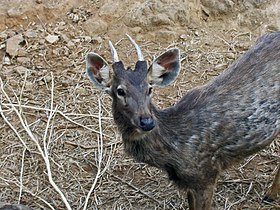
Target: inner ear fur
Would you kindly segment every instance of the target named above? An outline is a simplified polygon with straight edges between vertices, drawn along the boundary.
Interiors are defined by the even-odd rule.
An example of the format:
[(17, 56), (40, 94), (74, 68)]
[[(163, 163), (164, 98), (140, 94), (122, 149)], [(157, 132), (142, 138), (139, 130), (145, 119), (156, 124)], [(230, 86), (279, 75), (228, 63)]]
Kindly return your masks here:
[(91, 52), (86, 55), (86, 70), (89, 77), (96, 87), (102, 90), (108, 91), (110, 89), (111, 83), (111, 75), (109, 66), (105, 59), (98, 55), (98, 54)]
[(148, 79), (150, 83), (150, 84), (158, 86), (164, 86), (169, 84), (174, 81), (178, 74), (179, 74), (180, 68), (180, 52), (178, 48), (173, 48), (168, 50), (156, 58), (153, 62), (148, 71)]

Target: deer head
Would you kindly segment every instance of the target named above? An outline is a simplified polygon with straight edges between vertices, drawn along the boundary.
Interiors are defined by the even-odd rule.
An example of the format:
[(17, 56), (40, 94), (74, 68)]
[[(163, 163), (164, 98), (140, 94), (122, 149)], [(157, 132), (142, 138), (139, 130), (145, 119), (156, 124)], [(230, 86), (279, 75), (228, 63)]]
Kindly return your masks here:
[(136, 62), (135, 69), (128, 68), (126, 69), (118, 57), (117, 52), (110, 40), (109, 43), (112, 53), (113, 58), (112, 71), (110, 69), (107, 62), (99, 55), (91, 52), (86, 55), (87, 74), (96, 87), (108, 93), (113, 98), (113, 114), (116, 121), (119, 117), (131, 129), (135, 129), (140, 133), (144, 133), (153, 129), (156, 125), (156, 120), (151, 108), (151, 104), (152, 88), (156, 86), (164, 86), (172, 82), (178, 74), (180, 69), (179, 50), (176, 48), (169, 49), (154, 60), (149, 68), (147, 66), (147, 62), (145, 61), (140, 48), (131, 37), (127, 35), (136, 49), (138, 57), (138, 61)]

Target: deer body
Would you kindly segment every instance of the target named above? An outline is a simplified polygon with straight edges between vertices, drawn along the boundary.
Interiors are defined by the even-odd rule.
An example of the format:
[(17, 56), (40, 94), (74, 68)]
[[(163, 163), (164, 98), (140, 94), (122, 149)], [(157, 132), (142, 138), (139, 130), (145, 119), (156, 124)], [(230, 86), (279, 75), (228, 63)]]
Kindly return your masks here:
[[(166, 170), (170, 178), (181, 188), (187, 191), (190, 208), (194, 210), (210, 209), (214, 190), (219, 173), (248, 156), (255, 153), (271, 143), (280, 130), (280, 33), (272, 33), (259, 39), (254, 47), (253, 47), (220, 75), (203, 86), (192, 89), (174, 106), (163, 110), (158, 109), (151, 103), (151, 86), (163, 86), (174, 80), (179, 71), (179, 53), (178, 49), (172, 49), (163, 54), (153, 62), (152, 66), (148, 70), (145, 61), (139, 59), (134, 70), (124, 70), (122, 63), (118, 61), (114, 47), (112, 49), (115, 62), (113, 65), (114, 75), (110, 77), (111, 84), (108, 84), (109, 78), (107, 64), (102, 58), (95, 54), (88, 54), (88, 73), (93, 82), (107, 91), (113, 99), (112, 106), (114, 119), (122, 135), (125, 151), (138, 161)], [(280, 186), (276, 184), (274, 191), (280, 191)], [(142, 58), (137, 45), (133, 42), (137, 49), (138, 54)]]

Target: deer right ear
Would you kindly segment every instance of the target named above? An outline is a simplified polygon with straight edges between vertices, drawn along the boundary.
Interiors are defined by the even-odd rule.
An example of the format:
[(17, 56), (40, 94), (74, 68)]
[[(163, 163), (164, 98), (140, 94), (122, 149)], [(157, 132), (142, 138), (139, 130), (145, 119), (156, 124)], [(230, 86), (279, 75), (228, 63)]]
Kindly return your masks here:
[(110, 70), (107, 62), (100, 56), (99, 55), (92, 52), (89, 52), (86, 56), (86, 70), (88, 75), (90, 79), (95, 85), (98, 88), (110, 94), (111, 89), (111, 85)]

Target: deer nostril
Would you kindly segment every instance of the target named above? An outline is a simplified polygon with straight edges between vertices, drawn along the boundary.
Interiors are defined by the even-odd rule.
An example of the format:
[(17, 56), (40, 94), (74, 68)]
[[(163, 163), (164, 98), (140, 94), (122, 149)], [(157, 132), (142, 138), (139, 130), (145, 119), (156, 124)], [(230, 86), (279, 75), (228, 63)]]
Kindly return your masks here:
[(141, 129), (145, 131), (148, 131), (152, 130), (155, 126), (154, 120), (150, 117), (140, 117), (140, 125)]

